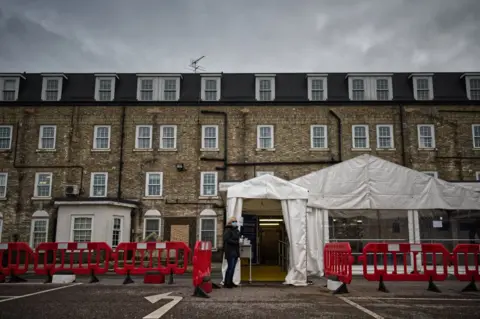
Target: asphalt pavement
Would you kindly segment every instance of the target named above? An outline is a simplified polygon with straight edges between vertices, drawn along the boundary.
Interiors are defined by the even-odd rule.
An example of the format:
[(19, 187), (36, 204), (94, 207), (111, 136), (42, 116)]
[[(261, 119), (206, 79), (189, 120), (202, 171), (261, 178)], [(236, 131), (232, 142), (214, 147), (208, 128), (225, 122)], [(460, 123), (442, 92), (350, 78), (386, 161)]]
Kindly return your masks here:
[(99, 283), (89, 284), (87, 278), (78, 277), (77, 283), (61, 285), (42, 283), (42, 278), (29, 278), (28, 283), (0, 284), (0, 319), (36, 319), (47, 318), (51, 319), (90, 318), (114, 319), (121, 318), (187, 318), (191, 319), (234, 318), (351, 318), (359, 319), (368, 318), (413, 318), (417, 319), (430, 318), (480, 318), (480, 292), (461, 293), (464, 283), (449, 281), (438, 284), (441, 293), (426, 291), (427, 285), (423, 283), (403, 283), (387, 284), (390, 293), (378, 292), (375, 283), (368, 282), (360, 278), (354, 278), (348, 294), (334, 295), (325, 288), (324, 280), (315, 280), (313, 285), (306, 287), (291, 287), (278, 284), (247, 284), (234, 289), (217, 289), (212, 292), (209, 299), (192, 297), (193, 289), (190, 276), (176, 278), (174, 285), (147, 285), (142, 283), (142, 278), (134, 277), (135, 284), (122, 285), (123, 279), (117, 276), (102, 276)]

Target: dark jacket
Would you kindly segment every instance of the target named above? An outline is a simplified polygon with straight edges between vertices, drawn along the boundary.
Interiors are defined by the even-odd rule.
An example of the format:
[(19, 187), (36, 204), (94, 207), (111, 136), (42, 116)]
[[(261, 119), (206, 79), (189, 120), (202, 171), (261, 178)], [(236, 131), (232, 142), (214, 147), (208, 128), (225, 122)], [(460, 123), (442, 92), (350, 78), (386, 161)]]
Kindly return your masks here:
[(240, 257), (240, 251), (239, 247), (240, 233), (237, 227), (234, 227), (230, 225), (226, 225), (225, 227), (225, 231), (223, 237), (223, 244), (225, 256), (225, 258), (236, 258)]

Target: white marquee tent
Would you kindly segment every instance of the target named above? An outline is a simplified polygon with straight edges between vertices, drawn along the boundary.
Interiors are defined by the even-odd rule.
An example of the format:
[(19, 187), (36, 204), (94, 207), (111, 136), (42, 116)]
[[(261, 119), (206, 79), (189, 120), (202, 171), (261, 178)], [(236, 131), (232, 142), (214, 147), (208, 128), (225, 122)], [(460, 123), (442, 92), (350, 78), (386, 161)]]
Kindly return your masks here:
[[(299, 286), (303, 286), (307, 284), (306, 234), (306, 210), (308, 195), (308, 191), (304, 188), (274, 176), (270, 175), (263, 175), (258, 177), (245, 181), (234, 186), (229, 187), (227, 191), (227, 219), (235, 215), (241, 226), (242, 216), (242, 211), (247, 211), (251, 214), (264, 215), (268, 214), (271, 215), (282, 213), (284, 220), (288, 237), (290, 242), (289, 260), (290, 260), (289, 270), (284, 283)], [(240, 284), (240, 261), (235, 268), (234, 283)], [(223, 278), (224, 277), (227, 266), (224, 259), (222, 267)]]

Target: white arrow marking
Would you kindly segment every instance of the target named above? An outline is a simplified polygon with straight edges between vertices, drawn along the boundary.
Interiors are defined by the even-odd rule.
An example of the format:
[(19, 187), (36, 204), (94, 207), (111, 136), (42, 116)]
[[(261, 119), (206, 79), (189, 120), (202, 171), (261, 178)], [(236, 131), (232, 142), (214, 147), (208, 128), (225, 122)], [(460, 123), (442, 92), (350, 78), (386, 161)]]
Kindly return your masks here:
[(171, 299), (173, 300), (158, 309), (144, 317), (142, 318), (145, 319), (158, 319), (160, 318), (170, 310), (183, 299), (183, 297), (175, 296), (170, 296), (171, 292), (168, 293), (160, 294), (145, 297), (148, 301), (152, 303), (152, 304), (157, 302), (162, 299)]

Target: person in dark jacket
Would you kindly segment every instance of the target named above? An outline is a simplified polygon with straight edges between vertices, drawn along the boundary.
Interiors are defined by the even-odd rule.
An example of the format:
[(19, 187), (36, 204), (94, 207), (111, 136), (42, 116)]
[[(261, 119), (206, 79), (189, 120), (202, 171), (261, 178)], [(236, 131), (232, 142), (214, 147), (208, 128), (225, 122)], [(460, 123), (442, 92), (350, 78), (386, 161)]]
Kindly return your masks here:
[(228, 288), (232, 288), (237, 286), (233, 283), (234, 274), (237, 261), (240, 256), (240, 233), (238, 229), (238, 224), (236, 219), (237, 218), (233, 217), (228, 220), (223, 237), (223, 243), (225, 259), (227, 260), (227, 264), (228, 266), (225, 274), (224, 283), (224, 287)]

